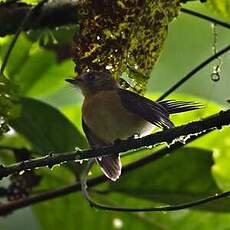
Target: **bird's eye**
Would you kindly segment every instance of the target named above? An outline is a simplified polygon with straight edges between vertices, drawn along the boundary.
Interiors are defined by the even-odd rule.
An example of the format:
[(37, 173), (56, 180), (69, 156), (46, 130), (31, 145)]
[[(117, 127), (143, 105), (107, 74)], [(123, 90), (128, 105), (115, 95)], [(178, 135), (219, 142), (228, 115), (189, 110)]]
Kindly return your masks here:
[(96, 75), (93, 73), (89, 73), (88, 76), (88, 80), (92, 81), (96, 79)]

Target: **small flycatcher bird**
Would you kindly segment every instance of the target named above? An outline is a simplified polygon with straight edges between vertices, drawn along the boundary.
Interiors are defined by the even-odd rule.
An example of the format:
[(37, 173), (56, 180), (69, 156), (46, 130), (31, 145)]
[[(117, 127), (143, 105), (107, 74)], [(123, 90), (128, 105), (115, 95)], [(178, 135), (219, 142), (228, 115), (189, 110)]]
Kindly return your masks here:
[[(169, 118), (170, 114), (178, 113), (193, 110), (200, 108), (198, 103), (169, 100), (155, 102), (128, 90), (122, 89), (116, 80), (108, 73), (96, 71), (89, 71), (74, 79), (66, 79), (66, 81), (80, 88), (81, 91), (84, 96), (84, 100), (82, 108), (82, 126), (89, 143), (92, 148), (98, 148), (104, 146), (112, 145), (117, 140), (125, 140), (134, 136), (134, 135), (143, 136), (148, 134), (152, 131), (154, 127), (169, 128), (175, 127)], [(120, 157), (116, 155), (106, 156), (96, 159), (97, 163), (101, 166), (102, 170), (107, 177), (114, 181), (118, 179), (121, 173), (121, 164)]]

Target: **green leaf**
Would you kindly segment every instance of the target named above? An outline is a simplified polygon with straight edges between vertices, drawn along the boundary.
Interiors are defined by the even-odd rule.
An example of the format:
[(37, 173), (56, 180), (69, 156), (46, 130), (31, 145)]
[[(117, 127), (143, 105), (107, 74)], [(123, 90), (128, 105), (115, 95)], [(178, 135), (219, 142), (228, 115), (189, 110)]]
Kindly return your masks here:
[[(50, 67), (50, 66), (55, 65), (56, 61), (56, 58), (54, 53), (50, 51), (47, 51), (40, 49), (35, 45), (31, 51), (30, 55), (28, 57), (25, 62), (23, 66), (21, 66), (20, 70), (16, 76), (15, 75), (15, 79), (19, 84), (21, 88), (22, 92), (23, 95), (27, 95), (28, 93), (34, 86), (40, 78)], [(50, 85), (44, 85), (44, 87), (48, 87)]]
[[(154, 224), (150, 224), (144, 221), (133, 221), (133, 216), (129, 214), (118, 213), (108, 212), (97, 212), (95, 209), (91, 208), (81, 194), (77, 194), (73, 193), (62, 197), (58, 199), (48, 201), (35, 206), (33, 209), (34, 213), (38, 219), (38, 220), (41, 225), (42, 229), (46, 230), (51, 229), (67, 229), (65, 230), (79, 229), (84, 230), (95, 229), (95, 225), (99, 229), (115, 229), (114, 224), (117, 220), (121, 220), (126, 230), (128, 226), (131, 229), (135, 229), (135, 227), (140, 227), (137, 229), (145, 229), (150, 226), (154, 226)], [(43, 184), (41, 188), (54, 187), (65, 185), (61, 180), (61, 178), (66, 180), (66, 178), (74, 180), (74, 179), (71, 175), (67, 175), (65, 170), (61, 167), (57, 168), (54, 168), (52, 175), (49, 177), (43, 177)], [(58, 176), (60, 179), (56, 180)]]
[[(155, 163), (149, 164), (125, 175), (119, 179), (117, 183), (110, 183), (110, 189), (114, 192), (119, 192), (139, 198), (143, 198), (155, 201), (156, 202), (161, 202), (169, 204), (177, 204), (185, 202), (189, 202), (212, 195), (220, 192), (220, 189), (216, 185), (211, 173), (211, 168), (213, 164), (212, 157), (212, 152), (196, 148), (184, 148), (177, 151), (173, 154), (169, 156), (159, 160)], [(204, 205), (195, 207), (198, 208), (205, 209), (211, 211), (230, 211), (230, 200), (226, 199), (222, 199), (217, 201), (208, 203)]]
[(27, 95), (32, 96), (43, 96), (51, 94), (56, 91), (60, 88), (65, 84), (65, 80), (66, 78), (74, 76), (74, 68), (75, 64), (70, 60), (66, 60), (66, 61), (59, 63), (52, 64), (44, 73), (39, 76), (34, 80), (35, 82), (31, 85), (27, 91)]
[[(205, 149), (213, 152), (214, 164), (212, 168), (212, 172), (218, 187), (222, 189), (223, 191), (230, 190), (230, 180), (229, 173), (230, 167), (228, 163), (230, 160), (230, 152), (229, 154), (230, 142), (229, 138), (230, 136), (230, 127), (224, 127), (220, 130), (217, 130), (195, 141), (188, 145), (190, 147), (195, 147)], [(204, 105), (205, 108), (194, 111), (176, 115), (170, 116), (175, 125), (180, 125), (185, 124), (189, 122), (202, 119), (211, 115), (219, 112), (226, 108), (213, 102), (199, 98), (183, 95), (175, 94), (168, 99), (174, 99), (188, 101), (193, 101), (198, 102)], [(156, 96), (150, 95), (151, 99), (156, 98)]]
[[(176, 212), (133, 213), (117, 212), (112, 212), (98, 211), (89, 206), (87, 202), (82, 195), (78, 192), (55, 199), (40, 203), (33, 208), (34, 214), (37, 218), (40, 224), (42, 229), (46, 230), (55, 228), (56, 230), (63, 229), (70, 230), (74, 229), (89, 230), (97, 228), (103, 230), (120, 228), (125, 230), (132, 229), (136, 229), (140, 230), (144, 229), (153, 229), (160, 230), (164, 229), (193, 230), (199, 227), (203, 230), (227, 230), (230, 226), (230, 215), (223, 213), (213, 213), (201, 211), (189, 210), (184, 210)], [(76, 179), (62, 167), (55, 167), (51, 175), (44, 174), (43, 180), (40, 189), (44, 189), (60, 187), (66, 185), (66, 183), (70, 184)], [(133, 198), (129, 194), (117, 193), (109, 195), (112, 198), (110, 204), (130, 206), (140, 206), (145, 202), (145, 206), (149, 205), (149, 201)], [(171, 178), (175, 181), (175, 185), (171, 186), (172, 188), (178, 186), (177, 177), (170, 174), (170, 169), (179, 168), (180, 165), (172, 165), (164, 172), (165, 177), (169, 176)], [(152, 171), (145, 178), (149, 187), (159, 175), (154, 175)], [(210, 153), (202, 152), (201, 150), (201, 157), (197, 157), (200, 158), (209, 158), (203, 161), (211, 163)], [(138, 177), (132, 178), (131, 184), (138, 183), (138, 180), (142, 180), (141, 175), (135, 175)], [(184, 185), (187, 187), (191, 182), (189, 176), (187, 179), (187, 184), (184, 184), (181, 189), (183, 190)], [(107, 194), (102, 194), (101, 199), (107, 199)], [(194, 162), (188, 161), (184, 167)], [(197, 183), (196, 185), (202, 188), (203, 184)], [(207, 183), (204, 178), (204, 186), (207, 188)], [(186, 176), (187, 170), (181, 176)], [(206, 174), (198, 176), (203, 178)], [(146, 183), (141, 185), (144, 189)], [(118, 182), (112, 182), (112, 184), (120, 183)], [(195, 190), (196, 189), (191, 186), (191, 189)], [(194, 170), (198, 167), (194, 166)], [(171, 180), (169, 185), (172, 185)], [(158, 161), (154, 164), (157, 165)]]
[(228, 0), (208, 0), (206, 4), (207, 4), (208, 7), (212, 9), (215, 13), (222, 17), (228, 19), (226, 20), (230, 20), (230, 1)]
[(11, 124), (14, 129), (25, 137), (31, 144), (36, 151), (42, 154), (46, 154), (49, 152), (64, 152), (73, 150), (75, 146), (82, 148), (86, 147), (86, 140), (73, 124), (61, 114), (58, 110), (51, 106), (40, 101), (34, 99), (26, 98), (22, 98), (21, 101), (22, 105), (22, 109), (21, 116), (12, 122)]
[[(7, 75), (11, 78), (16, 75), (17, 75), (24, 63), (28, 58), (29, 56), (29, 52), (32, 45), (32, 43), (28, 41), (24, 35), (20, 35), (12, 51), (11, 52), (10, 57), (7, 64), (6, 69)], [(3, 59), (8, 48), (12, 39), (12, 36), (8, 36), (4, 38), (0, 38), (1, 39), (0, 46), (0, 58)]]

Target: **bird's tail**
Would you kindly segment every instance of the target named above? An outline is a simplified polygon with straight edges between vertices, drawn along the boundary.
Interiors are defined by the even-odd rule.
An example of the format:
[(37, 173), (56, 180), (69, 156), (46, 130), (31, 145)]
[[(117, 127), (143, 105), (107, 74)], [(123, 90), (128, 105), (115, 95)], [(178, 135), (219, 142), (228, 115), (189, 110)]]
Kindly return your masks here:
[(100, 165), (102, 170), (107, 177), (113, 181), (116, 181), (119, 177), (121, 173), (121, 168), (122, 168), (121, 164), (120, 157), (116, 155), (110, 155), (112, 156), (107, 156), (99, 158), (96, 159), (97, 163)]
[(157, 102), (166, 109), (169, 114), (173, 114), (178, 113), (189, 111), (199, 109), (203, 107), (204, 106), (199, 103), (193, 102), (188, 102), (172, 100), (166, 100), (162, 101)]

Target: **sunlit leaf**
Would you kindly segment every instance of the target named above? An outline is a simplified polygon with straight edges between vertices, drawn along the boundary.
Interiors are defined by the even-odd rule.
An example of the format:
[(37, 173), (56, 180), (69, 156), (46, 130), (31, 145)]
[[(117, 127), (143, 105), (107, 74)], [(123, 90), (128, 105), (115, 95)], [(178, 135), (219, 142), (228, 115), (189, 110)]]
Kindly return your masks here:
[(207, 0), (207, 6), (209, 7), (216, 13), (220, 16), (227, 19), (228, 20), (230, 20), (230, 1), (228, 0)]
[[(51, 94), (56, 91), (60, 88), (65, 84), (65, 80), (66, 78), (74, 76), (74, 64), (71, 60), (67, 60), (60, 63), (56, 63), (51, 65), (52, 66), (48, 65), (49, 68), (44, 73), (39, 76), (38, 75), (36, 80), (35, 78), (34, 81), (29, 88), (27, 92), (27, 95), (32, 96), (43, 96)], [(48, 56), (44, 57), (47, 58), (47, 57)], [(22, 78), (24, 77), (23, 75)]]
[(34, 86), (40, 78), (50, 67), (50, 66), (55, 65), (56, 61), (55, 55), (53, 52), (40, 49), (36, 45), (33, 49), (23, 65), (20, 69), (15, 77), (15, 79), (18, 83), (20, 86), (23, 95), (26, 95)]

